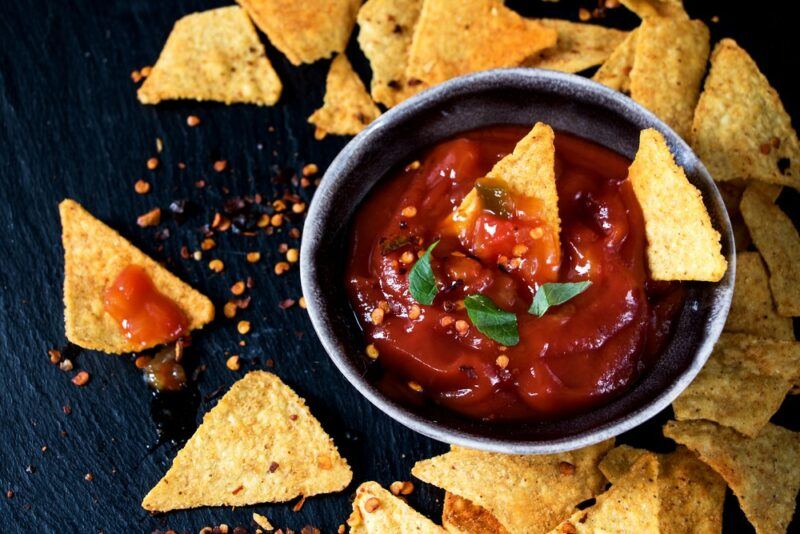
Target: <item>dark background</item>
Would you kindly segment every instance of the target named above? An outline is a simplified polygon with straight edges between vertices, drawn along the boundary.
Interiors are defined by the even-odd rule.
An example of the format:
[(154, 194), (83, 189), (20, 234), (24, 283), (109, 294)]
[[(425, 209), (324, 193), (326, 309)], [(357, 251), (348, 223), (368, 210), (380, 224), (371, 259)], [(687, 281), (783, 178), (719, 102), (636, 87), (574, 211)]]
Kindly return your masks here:
[[(251, 512), (265, 513), (276, 527), (298, 529), (310, 524), (330, 533), (348, 517), (352, 491), (361, 481), (407, 480), (414, 461), (445, 451), (446, 446), (409, 431), (372, 407), (339, 374), (316, 339), (305, 312), (296, 306), (282, 311), (276, 303), (301, 295), (297, 268), (281, 278), (272, 274), (279, 243), (300, 244), (285, 234), (254, 237), (224, 235), (202, 262), (179, 259), (181, 245), (196, 250), (202, 237), (198, 230), (220, 208), (224, 186), (233, 194), (263, 193), (270, 200), (288, 188), (309, 200), (312, 192), (276, 183), (275, 176), (290, 174), (312, 162), (324, 169), (348, 139), (333, 137), (318, 143), (305, 119), (321, 104), (329, 60), (296, 68), (267, 43), (267, 52), (285, 86), (281, 100), (275, 108), (183, 102), (144, 107), (137, 102), (129, 72), (154, 62), (175, 20), (186, 14), (227, 4), (214, 0), (5, 0), (0, 7), (0, 343), (0, 523), (5, 531), (78, 532), (144, 532), (170, 528), (188, 532), (219, 523), (252, 527)], [(305, 398), (355, 470), (353, 484), (343, 493), (311, 498), (297, 514), (289, 504), (202, 509), (152, 516), (138, 506), (143, 496), (162, 477), (177, 449), (167, 444), (148, 451), (157, 438), (150, 415), (151, 395), (130, 359), (83, 351), (74, 358), (76, 367), (90, 371), (91, 383), (80, 390), (48, 360), (47, 349), (65, 346), (61, 297), (63, 270), (57, 203), (65, 197), (73, 198), (218, 303), (220, 319), (195, 336), (194, 359), (209, 366), (198, 382), (202, 398), (229, 386), (251, 368), (264, 368), (267, 359), (274, 359), (276, 373)], [(754, 57), (796, 120), (800, 110), (796, 19), (775, 9), (778, 3), (687, 1), (689, 14), (707, 22), (715, 39), (732, 36)], [(154, 240), (154, 229), (139, 229), (135, 217), (156, 206), (166, 208), (176, 198), (190, 198), (199, 208), (186, 224), (165, 223), (172, 236), (162, 243)], [(242, 348), (233, 322), (220, 316), (231, 283), (249, 276), (255, 279), (251, 308), (239, 314), (254, 324)], [(557, 4), (532, 1), (508, 2), (526, 15), (577, 19), (578, 6), (593, 8), (592, 2), (561, 1)], [(629, 443), (665, 450), (671, 445), (659, 435), (666, 413), (622, 438)], [(442, 493), (418, 483), (409, 503), (438, 522)], [(724, 516), (728, 533), (752, 531), (729, 493)], [(798, 430), (798, 397), (789, 399), (774, 421)], [(630, 29), (638, 19), (621, 8), (610, 13), (604, 24)], [(347, 52), (366, 81), (369, 68), (353, 37)], [(159, 170), (147, 171), (144, 161), (154, 155), (157, 136), (165, 142)], [(224, 367), (230, 353), (253, 361), (235, 373)], [(154, 186), (149, 196), (136, 195), (132, 184), (144, 177)], [(224, 273), (211, 274), (206, 262), (214, 256), (226, 262)], [(244, 252), (260, 249), (263, 261), (255, 265), (244, 262)], [(216, 159), (227, 159), (230, 169), (218, 175), (210, 167)], [(199, 115), (203, 125), (189, 129), (184, 122), (189, 114)], [(214, 404), (213, 399), (201, 402), (198, 418)], [(201, 178), (210, 184), (201, 191), (192, 184)], [(295, 217), (289, 227), (301, 226), (302, 218)]]

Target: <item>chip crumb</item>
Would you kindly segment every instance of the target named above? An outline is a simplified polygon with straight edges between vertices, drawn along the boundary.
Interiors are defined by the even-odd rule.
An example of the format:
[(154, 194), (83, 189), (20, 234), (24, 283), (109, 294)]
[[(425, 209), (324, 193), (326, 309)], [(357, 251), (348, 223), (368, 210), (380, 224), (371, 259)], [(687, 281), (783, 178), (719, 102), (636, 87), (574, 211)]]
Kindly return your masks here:
[(138, 226), (143, 228), (156, 226), (160, 224), (161, 220), (161, 208), (155, 208), (139, 216), (136, 221)]
[(134, 185), (134, 189), (137, 194), (144, 195), (150, 192), (151, 188), (150, 183), (142, 179), (138, 179)]
[(269, 521), (268, 518), (263, 515), (253, 512), (252, 517), (253, 521), (260, 527), (266, 530), (273, 530), (274, 528)]
[(199, 117), (195, 115), (189, 115), (186, 120), (187, 125), (190, 127), (195, 127), (201, 124), (201, 121)]

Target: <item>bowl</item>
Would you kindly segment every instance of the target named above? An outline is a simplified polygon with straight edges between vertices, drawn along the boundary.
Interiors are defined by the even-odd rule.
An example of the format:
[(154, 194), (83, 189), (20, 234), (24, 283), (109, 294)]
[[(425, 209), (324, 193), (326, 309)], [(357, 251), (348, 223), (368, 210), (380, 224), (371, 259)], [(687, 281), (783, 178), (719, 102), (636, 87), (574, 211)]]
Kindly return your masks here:
[[(408, 100), (385, 113), (349, 142), (328, 168), (311, 203), (302, 237), (300, 269), (302, 287), (313, 326), (325, 350), (346, 379), (375, 406), (402, 424), (436, 440), (485, 451), (524, 454), (554, 453), (584, 447), (621, 434), (661, 412), (684, 390), (704, 365), (723, 327), (731, 301), (735, 269), (735, 250), (730, 222), (721, 197), (709, 173), (687, 143), (658, 118), (626, 96), (579, 76), (551, 71), (521, 68), (486, 71), (450, 80)], [(350, 218), (374, 185), (419, 151), (463, 131), (496, 124), (532, 125), (539, 120), (556, 129), (585, 137), (633, 160), (641, 130), (652, 127), (661, 132), (692, 183), (701, 191), (713, 223), (722, 236), (722, 249), (730, 268), (719, 283), (688, 283), (686, 300), (671, 338), (657, 362), (623, 394), (591, 411), (555, 421), (507, 424), (489, 423), (469, 419), (431, 403), (421, 407), (404, 405), (387, 396), (372, 382), (364, 354), (365, 340), (345, 291), (344, 272)]]

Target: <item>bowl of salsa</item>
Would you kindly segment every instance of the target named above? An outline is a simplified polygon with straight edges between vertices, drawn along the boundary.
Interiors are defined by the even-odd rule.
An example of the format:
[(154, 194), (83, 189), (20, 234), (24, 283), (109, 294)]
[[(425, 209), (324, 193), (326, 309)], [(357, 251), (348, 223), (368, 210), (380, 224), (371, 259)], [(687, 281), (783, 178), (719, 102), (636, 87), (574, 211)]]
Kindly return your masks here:
[[(732, 292), (734, 249), (729, 222), (714, 182), (686, 143), (654, 116), (624, 96), (577, 76), (533, 69), (508, 69), (479, 73), (447, 82), (390, 110), (346, 146), (327, 171), (309, 211), (301, 251), (301, 279), (311, 319), (323, 345), (346, 379), (376, 406), (405, 425), (438, 440), (475, 448), (513, 453), (550, 453), (589, 445), (626, 431), (662, 411), (689, 383), (707, 359), (724, 323)], [(627, 174), (643, 131), (651, 127), (661, 132), (692, 184), (700, 190), (730, 267), (718, 282), (658, 281), (649, 275), (643, 215)], [(499, 178), (496, 170), (528, 135), (549, 135), (557, 205), (525, 195), (526, 183)]]

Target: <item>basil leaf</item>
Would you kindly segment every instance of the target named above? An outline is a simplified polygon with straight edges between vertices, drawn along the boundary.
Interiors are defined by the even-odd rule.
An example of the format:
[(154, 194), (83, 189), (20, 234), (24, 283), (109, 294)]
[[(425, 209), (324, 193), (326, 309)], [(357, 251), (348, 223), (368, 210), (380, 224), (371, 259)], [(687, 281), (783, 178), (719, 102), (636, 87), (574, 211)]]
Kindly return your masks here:
[(479, 331), (491, 339), (506, 346), (513, 346), (519, 343), (519, 334), (516, 314), (500, 309), (489, 297), (477, 294), (466, 296), (464, 303), (470, 320)]
[(591, 285), (591, 281), (581, 281), (583, 282), (560, 283), (545, 283), (537, 290), (530, 308), (529, 313), (540, 317), (544, 315), (551, 306), (559, 305), (564, 303), (586, 290)]
[(434, 274), (433, 273), (430, 261), (432, 251), (439, 244), (438, 240), (431, 244), (423, 255), (414, 265), (409, 273), (409, 290), (413, 298), (422, 305), (431, 305), (438, 291)]

